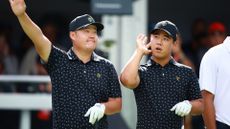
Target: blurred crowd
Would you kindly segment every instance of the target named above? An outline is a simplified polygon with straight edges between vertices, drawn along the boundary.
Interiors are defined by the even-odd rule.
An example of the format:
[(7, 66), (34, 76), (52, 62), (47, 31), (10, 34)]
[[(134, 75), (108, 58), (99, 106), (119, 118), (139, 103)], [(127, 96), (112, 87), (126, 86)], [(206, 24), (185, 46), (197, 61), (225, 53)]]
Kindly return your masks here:
[[(13, 28), (8, 24), (4, 23), (0, 23), (0, 75), (47, 75), (46, 71), (43, 67), (39, 58), (33, 46), (32, 42), (26, 35), (22, 33), (20, 40), (16, 43), (12, 39), (12, 34)], [(179, 37), (179, 39), (173, 49), (173, 56), (175, 60), (188, 66), (192, 67), (196, 74), (199, 75), (199, 68), (200, 62), (203, 56), (208, 49), (223, 42), (227, 35), (228, 31), (226, 25), (220, 21), (207, 22), (203, 19), (199, 18), (194, 21), (191, 27), (191, 39), (185, 41), (183, 37)], [(60, 17), (56, 17), (52, 15), (48, 15), (41, 18), (40, 25), (43, 32), (52, 43), (62, 49), (67, 50), (71, 47), (69, 40), (66, 35), (63, 35), (63, 24), (59, 21), (63, 21)], [(0, 92), (12, 92), (47, 93), (51, 93), (51, 84), (36, 84), (36, 86), (29, 84), (22, 83), (18, 84), (10, 83), (6, 83), (0, 82)], [(32, 129), (47, 129), (51, 127), (51, 111), (33, 111), (32, 114)], [(17, 111), (14, 112), (10, 111), (0, 111), (0, 128), (5, 129), (18, 129), (19, 112)], [(193, 129), (202, 129), (202, 116), (186, 118), (188, 121), (185, 120), (185, 124), (190, 124)], [(100, 50), (98, 50), (95, 52), (108, 59), (108, 54)], [(17, 124), (11, 124), (13, 120)], [(5, 114), (9, 117), (4, 117)]]

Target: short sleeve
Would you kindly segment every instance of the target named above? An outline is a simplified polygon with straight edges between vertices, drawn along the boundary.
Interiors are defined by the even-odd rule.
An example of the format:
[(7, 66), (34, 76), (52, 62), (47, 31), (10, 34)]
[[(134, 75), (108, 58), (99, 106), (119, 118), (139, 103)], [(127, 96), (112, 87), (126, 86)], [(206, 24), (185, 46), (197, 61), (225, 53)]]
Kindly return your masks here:
[(48, 62), (43, 64), (46, 69), (48, 72), (49, 74), (51, 71), (55, 71), (59, 66), (60, 63), (61, 65), (61, 62), (64, 56), (64, 51), (63, 51), (60, 49), (52, 45), (50, 54), (48, 60)]
[(120, 85), (117, 73), (113, 65), (111, 64), (109, 67), (110, 71), (109, 69), (109, 75), (108, 73), (109, 79), (110, 83), (109, 81), (110, 86), (109, 93), (109, 97), (115, 98), (117, 97), (121, 97), (121, 92)]
[(201, 94), (199, 84), (198, 79), (194, 71), (193, 72), (191, 68), (190, 71), (189, 78), (190, 78), (188, 94), (189, 95), (187, 99), (189, 100), (193, 100), (201, 98)]
[(138, 89), (145, 86), (144, 83), (145, 78), (144, 80), (145, 77), (144, 77), (146, 73), (147, 69), (144, 65), (141, 65), (138, 70), (138, 74), (140, 79), (140, 81), (138, 85), (135, 89)]
[(215, 94), (215, 90), (216, 78), (217, 69), (215, 63), (212, 59), (214, 58), (214, 56), (211, 51), (208, 51), (203, 57), (201, 62), (199, 75), (200, 79), (199, 77), (200, 89), (202, 90), (206, 90), (212, 93), (213, 94)]

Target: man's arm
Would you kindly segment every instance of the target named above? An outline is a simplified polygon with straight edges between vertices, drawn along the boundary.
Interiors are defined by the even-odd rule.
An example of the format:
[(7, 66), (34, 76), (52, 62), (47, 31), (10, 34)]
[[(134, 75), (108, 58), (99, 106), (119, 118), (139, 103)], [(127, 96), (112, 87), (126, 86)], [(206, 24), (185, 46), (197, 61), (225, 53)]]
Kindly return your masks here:
[(184, 123), (183, 121), (184, 125), (184, 129), (192, 129), (192, 116), (190, 115), (186, 115), (188, 116), (184, 116)]
[(198, 99), (190, 101), (191, 105), (192, 105), (192, 109), (191, 110), (190, 115), (198, 115), (202, 114), (204, 109), (203, 106), (203, 99)]
[(123, 69), (120, 76), (120, 80), (122, 84), (128, 88), (133, 89), (137, 87), (140, 81), (140, 78), (138, 72), (139, 65), (142, 58), (145, 54), (148, 54), (152, 51), (147, 49), (150, 47), (150, 43), (149, 42), (146, 46), (145, 44), (147, 39), (147, 37), (142, 34), (139, 34), (136, 41), (137, 41), (137, 46), (136, 50), (133, 55)]
[(202, 95), (204, 102), (204, 110), (203, 117), (205, 125), (207, 128), (208, 129), (216, 129), (215, 111), (215, 108), (213, 103), (214, 99), (214, 95), (211, 93), (205, 90), (202, 90)]
[(216, 129), (216, 114), (215, 110), (214, 101), (216, 87), (218, 67), (217, 68), (218, 61), (214, 60), (217, 59), (216, 54), (215, 52), (209, 51), (207, 52), (206, 52), (202, 59), (200, 64), (199, 77), (200, 77), (199, 80), (200, 84), (201, 94), (203, 98), (204, 104), (204, 108), (203, 117), (204, 123), (207, 128), (208, 129)]
[(119, 98), (109, 98), (108, 102), (102, 104), (106, 105), (105, 106), (105, 113), (106, 115), (110, 115), (120, 112), (122, 107), (122, 100), (119, 96)]
[(51, 43), (43, 34), (41, 30), (30, 18), (25, 11), (26, 9), (26, 5), (24, 1), (25, 0), (9, 0), (12, 10), (17, 17), (19, 21), (22, 28), (29, 38), (31, 39), (35, 46), (36, 50), (41, 58), (46, 62), (48, 61), (48, 59), (51, 49)]
[(122, 71), (120, 76), (120, 80), (122, 84), (128, 88), (133, 89), (137, 87), (140, 81), (140, 78), (138, 72), (139, 64), (143, 55), (139, 52), (136, 50), (131, 58), (125, 66)]

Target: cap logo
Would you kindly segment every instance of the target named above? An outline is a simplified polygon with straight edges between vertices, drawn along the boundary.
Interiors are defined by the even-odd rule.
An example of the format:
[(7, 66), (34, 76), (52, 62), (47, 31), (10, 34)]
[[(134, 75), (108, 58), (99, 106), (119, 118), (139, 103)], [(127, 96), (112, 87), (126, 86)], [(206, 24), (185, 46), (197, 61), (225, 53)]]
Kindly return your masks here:
[(167, 21), (165, 21), (161, 23), (163, 24), (161, 25), (166, 26), (168, 24)]
[(88, 21), (91, 23), (94, 21), (92, 17), (88, 17)]

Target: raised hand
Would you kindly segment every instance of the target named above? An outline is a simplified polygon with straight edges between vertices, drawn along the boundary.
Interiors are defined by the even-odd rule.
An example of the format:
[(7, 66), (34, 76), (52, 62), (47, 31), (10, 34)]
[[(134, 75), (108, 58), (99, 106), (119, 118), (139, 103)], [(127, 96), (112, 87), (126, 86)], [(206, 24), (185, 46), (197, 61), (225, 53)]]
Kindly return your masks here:
[(137, 49), (141, 52), (146, 55), (146, 54), (150, 54), (151, 52), (151, 50), (149, 50), (151, 43), (147, 43), (147, 36), (146, 36), (143, 34), (139, 34), (136, 39), (137, 45)]
[(23, 0), (9, 0), (11, 7), (12, 10), (16, 16), (19, 16), (25, 13), (26, 7), (25, 1)]

